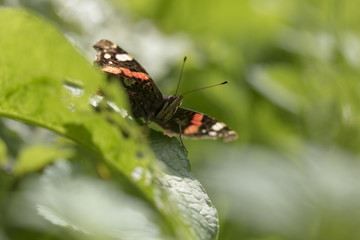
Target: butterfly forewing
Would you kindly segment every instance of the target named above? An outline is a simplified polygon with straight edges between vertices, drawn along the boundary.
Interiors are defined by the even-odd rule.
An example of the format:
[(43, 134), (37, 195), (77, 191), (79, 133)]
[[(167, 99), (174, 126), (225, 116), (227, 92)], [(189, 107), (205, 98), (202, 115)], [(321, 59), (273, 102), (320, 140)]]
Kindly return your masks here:
[(119, 79), (126, 90), (129, 98), (132, 111), (134, 117), (147, 119), (151, 118), (150, 116), (160, 108), (163, 103), (163, 96), (152, 79), (142, 66), (129, 54), (118, 46), (110, 41), (104, 39), (97, 42), (94, 46), (98, 53), (95, 63), (100, 66), (101, 70), (107, 73), (109, 77)]

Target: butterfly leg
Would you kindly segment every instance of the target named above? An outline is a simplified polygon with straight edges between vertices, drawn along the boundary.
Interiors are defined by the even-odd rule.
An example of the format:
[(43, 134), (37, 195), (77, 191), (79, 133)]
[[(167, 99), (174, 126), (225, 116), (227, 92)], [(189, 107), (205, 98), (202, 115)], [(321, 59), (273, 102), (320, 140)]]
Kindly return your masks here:
[(144, 125), (145, 126), (146, 126), (151, 123), (153, 118), (154, 118), (154, 114), (153, 113), (149, 114), (149, 116), (145, 119), (143, 120), (145, 120)]
[(176, 119), (176, 121), (179, 125), (179, 136), (180, 142), (186, 153), (187, 155), (188, 153), (188, 151), (183, 142), (182, 138), (182, 134), (181, 121), (178, 119)]
[(153, 114), (150, 114), (146, 119), (144, 118), (140, 119), (142, 118), (137, 118), (135, 119), (139, 124), (140, 125), (142, 126), (142, 131), (144, 134), (148, 133), (149, 128), (148, 130), (147, 126), (152, 122), (153, 116)]

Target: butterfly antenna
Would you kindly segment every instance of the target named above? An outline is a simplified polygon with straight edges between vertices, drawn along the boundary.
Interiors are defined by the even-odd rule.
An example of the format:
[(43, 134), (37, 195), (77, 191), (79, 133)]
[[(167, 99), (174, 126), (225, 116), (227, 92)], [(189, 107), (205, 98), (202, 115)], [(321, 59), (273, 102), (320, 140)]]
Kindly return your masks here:
[(183, 95), (193, 92), (205, 89), (210, 88), (221, 85), (227, 84), (228, 82), (229, 81), (224, 81), (224, 82), (209, 86), (196, 89), (186, 92), (180, 95)]
[(178, 79), (178, 83), (175, 94), (176, 96), (180, 85), (180, 84), (182, 77), (184, 66), (187, 59), (187, 58), (185, 55), (183, 62), (182, 68), (180, 74), (179, 81)]

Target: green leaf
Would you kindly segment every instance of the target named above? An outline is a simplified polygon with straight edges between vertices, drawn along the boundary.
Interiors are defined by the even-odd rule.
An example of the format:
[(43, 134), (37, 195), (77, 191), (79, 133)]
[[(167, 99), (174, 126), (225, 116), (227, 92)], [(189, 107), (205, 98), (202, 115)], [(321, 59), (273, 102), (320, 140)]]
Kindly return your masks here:
[[(162, 239), (160, 229), (149, 206), (122, 191), (109, 182), (103, 181), (87, 175), (81, 174), (78, 169), (67, 161), (57, 161), (55, 164), (46, 168), (41, 176), (36, 176), (24, 186), (22, 186), (22, 191), (12, 197), (9, 212), (11, 212), (15, 222), (22, 223), (26, 226), (39, 231), (43, 231), (40, 226), (46, 226), (51, 229), (61, 229), (53, 232), (59, 236), (66, 234), (79, 239), (89, 238), (85, 235), (97, 236), (93, 239)], [(31, 217), (32, 221), (23, 222), (24, 214)], [(28, 202), (23, 200), (28, 198)]]
[(157, 132), (153, 131), (151, 134), (151, 146), (158, 158), (164, 162), (167, 168), (167, 172), (158, 172), (159, 176), (158, 181), (155, 182), (157, 189), (160, 189), (166, 193), (166, 197), (173, 203), (166, 206), (166, 211), (179, 211), (180, 219), (176, 219), (176, 224), (183, 224), (193, 227), (188, 229), (191, 231), (191, 235), (200, 237), (198, 239), (213, 239), (217, 238), (218, 230), (218, 225), (217, 212), (199, 181), (190, 172), (190, 164), (184, 150), (176, 139), (166, 137)]
[(0, 167), (6, 164), (7, 160), (7, 147), (5, 143), (1, 138), (0, 141)]
[[(102, 74), (98, 71), (73, 48), (57, 30), (37, 17), (25, 11), (13, 9), (0, 9), (0, 48), (2, 52), (0, 59), (0, 116), (13, 119), (49, 129), (72, 140), (120, 173), (138, 188), (167, 222), (175, 236), (182, 239), (213, 239), (217, 237), (218, 224), (216, 211), (202, 187), (189, 171), (189, 162), (177, 140), (156, 134), (151, 136), (152, 145), (157, 155), (165, 164), (158, 161), (148, 145), (138, 126), (133, 121), (124, 118), (116, 111), (104, 111), (96, 114), (88, 102), (94, 95), (97, 89), (101, 88), (109, 99), (120, 108), (126, 108), (126, 101), (121, 86), (117, 83), (106, 83)], [(16, 167), (18, 174), (37, 170), (50, 162), (58, 156), (68, 156), (63, 152), (58, 152), (52, 148), (46, 149), (42, 146), (31, 148), (21, 154)], [(73, 94), (64, 87), (65, 82), (78, 86), (81, 94)]]
[(26, 148), (22, 150), (17, 160), (14, 170), (15, 175), (21, 175), (32, 172), (40, 170), (45, 166), (49, 164), (58, 159), (69, 158), (71, 152), (63, 150), (53, 146), (39, 145), (35, 145)]

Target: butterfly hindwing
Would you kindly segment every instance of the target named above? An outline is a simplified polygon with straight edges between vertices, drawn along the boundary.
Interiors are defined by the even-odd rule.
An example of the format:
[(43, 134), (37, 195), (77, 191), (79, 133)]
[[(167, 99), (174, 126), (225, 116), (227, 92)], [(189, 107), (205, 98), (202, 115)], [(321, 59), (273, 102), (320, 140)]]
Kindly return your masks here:
[(194, 111), (189, 109), (182, 108), (178, 108), (177, 112), (174, 115), (169, 121), (164, 124), (159, 125), (165, 130), (165, 134), (171, 136), (176, 135), (180, 133), (180, 128), (179, 123), (181, 123), (181, 135), (185, 137), (196, 138), (218, 139), (219, 138), (225, 141), (229, 141), (233, 140), (237, 138), (237, 133), (229, 128), (228, 129), (227, 125), (219, 121), (214, 118), (199, 112)]

